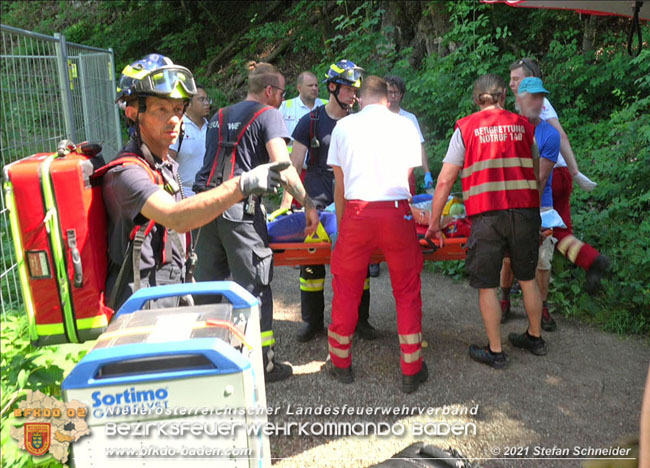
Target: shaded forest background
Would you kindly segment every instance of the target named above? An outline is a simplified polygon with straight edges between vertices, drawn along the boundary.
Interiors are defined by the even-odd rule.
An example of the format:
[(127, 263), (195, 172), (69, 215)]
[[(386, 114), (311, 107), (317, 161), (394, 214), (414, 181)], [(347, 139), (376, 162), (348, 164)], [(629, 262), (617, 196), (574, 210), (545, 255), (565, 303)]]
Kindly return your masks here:
[[(68, 41), (114, 49), (118, 70), (147, 53), (158, 52), (191, 69), (219, 107), (244, 97), (246, 63), (251, 60), (272, 62), (286, 75), (288, 97), (295, 96), (295, 77), (306, 68), (322, 76), (330, 63), (341, 58), (350, 59), (372, 74), (396, 73), (406, 78), (408, 91), (402, 106), (418, 115), (426, 140), (433, 174), (439, 170), (455, 120), (474, 111), (471, 99), (471, 84), (481, 73), (494, 72), (508, 78), (508, 64), (526, 55), (539, 60), (551, 100), (569, 137), (582, 171), (600, 184), (591, 194), (575, 188), (573, 199), (573, 219), (577, 236), (597, 247), (613, 260), (612, 274), (599, 294), (591, 297), (582, 291), (585, 273), (556, 254), (550, 299), (557, 311), (586, 320), (618, 333), (650, 334), (650, 323), (650, 105), (650, 27), (642, 23), (644, 50), (636, 59), (625, 52), (630, 19), (581, 15), (571, 11), (516, 9), (500, 4), (487, 6), (476, 1), (296, 1), (119, 0), (111, 1), (2, 2), (2, 23), (46, 34), (62, 32)], [(428, 266), (459, 278), (464, 274), (461, 263), (446, 262)], [(508, 96), (508, 107), (513, 110), (513, 96)]]

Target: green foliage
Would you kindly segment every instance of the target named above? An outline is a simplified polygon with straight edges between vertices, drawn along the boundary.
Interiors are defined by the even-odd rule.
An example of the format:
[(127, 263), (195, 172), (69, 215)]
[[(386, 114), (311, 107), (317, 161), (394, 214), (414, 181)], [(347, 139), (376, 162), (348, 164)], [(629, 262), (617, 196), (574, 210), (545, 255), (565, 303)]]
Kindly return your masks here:
[(86, 353), (93, 343), (91, 342), (80, 345), (68, 345), (34, 348), (28, 340), (26, 314), (10, 310), (2, 323), (1, 344), (1, 365), (2, 369), (1, 382), (1, 407), (7, 411), (2, 416), (1, 430), (2, 448), (2, 466), (21, 467), (41, 466), (46, 467), (58, 467), (62, 465), (50, 457), (32, 458), (27, 452), (19, 450), (10, 435), (10, 427), (23, 424), (24, 420), (17, 421), (11, 412), (24, 397), (27, 390), (39, 391), (61, 399), (61, 383), (63, 378)]

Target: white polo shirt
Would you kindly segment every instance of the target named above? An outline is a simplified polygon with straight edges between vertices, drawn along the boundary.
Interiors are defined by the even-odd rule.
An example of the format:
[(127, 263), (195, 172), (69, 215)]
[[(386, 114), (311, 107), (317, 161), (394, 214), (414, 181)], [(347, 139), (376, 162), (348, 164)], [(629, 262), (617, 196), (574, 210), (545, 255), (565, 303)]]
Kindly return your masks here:
[(416, 128), (419, 135), (420, 141), (420, 143), (424, 143), (425, 141), (420, 128), (419, 123), (416, 116), (414, 114), (407, 111), (401, 108), (400, 109), (398, 113), (403, 116), (407, 118), (411, 121), (412, 121)]
[[(549, 120), (547, 119), (555, 118), (559, 120), (556, 111), (546, 97), (544, 99), (542, 110), (540, 117), (543, 120)], [(554, 167), (567, 167), (566, 161), (560, 152), (556, 163)]]
[(358, 113), (350, 115), (339, 121), (332, 133), (328, 156), (328, 165), (341, 167), (344, 175), (345, 199), (350, 200), (379, 201), (389, 201), (410, 199), (408, 175), (409, 169), (421, 166), (421, 146), (418, 133), (410, 120), (389, 110), (386, 106), (376, 104), (367, 106)]
[(181, 147), (181, 151), (178, 152), (179, 138), (175, 143), (170, 146), (170, 150), (176, 151), (178, 154), (175, 159), (179, 165), (179, 174), (181, 178), (184, 192), (186, 196), (194, 195), (192, 188), (196, 174), (201, 168), (203, 163), (205, 151), (205, 145), (208, 123), (207, 119), (204, 119), (204, 124), (201, 129), (185, 114), (183, 118), (185, 132)]
[[(283, 116), (289, 135), (292, 135), (295, 128), (300, 118), (312, 110), (306, 105), (303, 102), (299, 95), (298, 97), (283, 101), (279, 109)], [(323, 100), (319, 98), (316, 98), (314, 108), (327, 103), (327, 100)]]

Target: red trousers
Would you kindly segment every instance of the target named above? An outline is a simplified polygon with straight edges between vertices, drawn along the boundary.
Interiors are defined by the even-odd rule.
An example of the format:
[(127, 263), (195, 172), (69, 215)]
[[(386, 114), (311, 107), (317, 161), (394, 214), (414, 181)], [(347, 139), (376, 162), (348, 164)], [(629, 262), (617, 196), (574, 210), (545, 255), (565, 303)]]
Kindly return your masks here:
[(403, 375), (415, 375), (422, 369), (421, 332), (422, 311), (421, 288), (421, 274), (423, 259), (410, 209), (407, 200), (387, 202), (368, 202), (353, 200), (346, 203), (335, 249), (332, 255), (331, 268), (333, 279), (332, 323), (328, 331), (329, 352), (334, 365), (343, 368), (351, 366), (351, 349), (352, 339), (358, 319), (358, 310), (367, 273), (367, 266), (374, 250), (380, 249), (387, 260), (397, 312), (397, 321), (401, 355), (400, 360)]
[(569, 170), (565, 167), (561, 167), (553, 169), (552, 191), (554, 209), (559, 213), (567, 227), (566, 229), (558, 228), (554, 228), (553, 235), (558, 241), (556, 249), (573, 263), (587, 271), (600, 254), (595, 248), (575, 237), (573, 234), (571, 218), (570, 199), (573, 183)]

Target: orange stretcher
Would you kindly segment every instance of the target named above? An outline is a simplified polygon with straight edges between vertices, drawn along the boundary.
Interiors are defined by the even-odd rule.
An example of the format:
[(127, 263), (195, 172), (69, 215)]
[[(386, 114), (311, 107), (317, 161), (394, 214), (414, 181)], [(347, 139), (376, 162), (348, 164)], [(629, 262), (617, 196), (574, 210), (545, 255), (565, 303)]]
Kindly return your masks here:
[[(311, 243), (300, 242), (296, 243), (269, 243), (274, 255), (274, 266), (313, 265), (330, 264), (331, 244), (328, 242)], [(464, 260), (466, 256), (466, 237), (445, 239), (443, 247), (425, 240), (421, 238), (420, 242), (425, 260), (434, 261), (459, 260)], [(383, 255), (378, 249), (371, 257), (371, 263), (380, 263), (386, 261)]]

